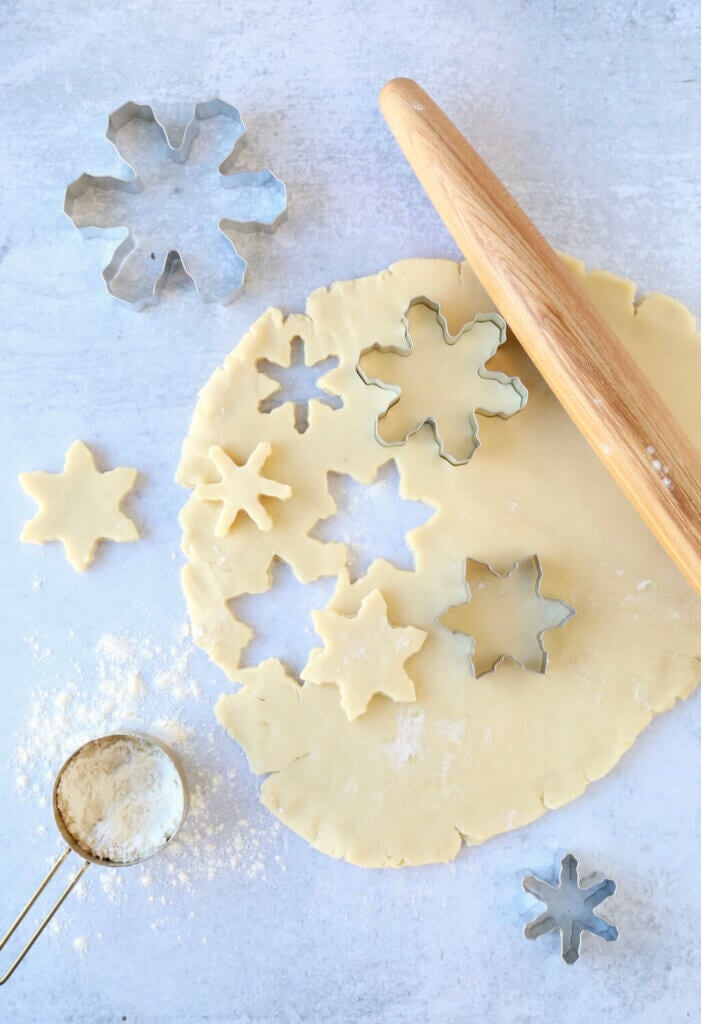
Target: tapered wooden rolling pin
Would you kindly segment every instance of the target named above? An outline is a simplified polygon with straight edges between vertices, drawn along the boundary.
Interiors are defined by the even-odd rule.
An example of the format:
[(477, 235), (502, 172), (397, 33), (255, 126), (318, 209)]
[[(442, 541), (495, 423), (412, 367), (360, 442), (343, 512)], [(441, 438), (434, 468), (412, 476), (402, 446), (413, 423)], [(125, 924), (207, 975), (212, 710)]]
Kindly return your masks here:
[(380, 108), (419, 180), (480, 281), (555, 395), (636, 509), (697, 592), (701, 594), (701, 456), (627, 350), (560, 259), (498, 179), (443, 112), (414, 81), (399, 78), (391, 81), (381, 90)]

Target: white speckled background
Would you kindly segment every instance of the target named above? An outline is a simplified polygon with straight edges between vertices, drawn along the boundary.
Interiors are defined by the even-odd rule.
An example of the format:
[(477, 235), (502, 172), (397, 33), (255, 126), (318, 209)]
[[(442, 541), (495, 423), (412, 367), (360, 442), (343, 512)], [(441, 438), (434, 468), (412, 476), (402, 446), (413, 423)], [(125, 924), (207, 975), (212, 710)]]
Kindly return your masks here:
[[(298, 310), (310, 290), (331, 280), (371, 273), (404, 256), (455, 255), (457, 251), (404, 163), (376, 108), (383, 81), (401, 73), (418, 78), (463, 128), (555, 245), (698, 308), (699, 96), (694, 63), (699, 41), (698, 8), (691, 0), (412, 2), (97, 2), (49, 3), (27, 0), (0, 8), (0, 438), (0, 545), (3, 671), (0, 686), (0, 777), (0, 920), (8, 921), (55, 849), (49, 810), (16, 792), (14, 760), (37, 684), (60, 691), (82, 666), (84, 686), (97, 672), (95, 645), (103, 632), (161, 638), (167, 648), (184, 618), (176, 514), (183, 496), (171, 480), (198, 389), (251, 322), (270, 304)], [(277, 1022), (405, 1024), (486, 1021), (495, 1024), (694, 1021), (701, 1018), (696, 920), (701, 912), (699, 782), (701, 706), (698, 696), (655, 722), (615, 770), (571, 805), (524, 830), (465, 852), (450, 866), (372, 874), (323, 857), (288, 832), (271, 830), (241, 752), (213, 727), (211, 704), (224, 680), (196, 653), (188, 671), (202, 684), (203, 698), (178, 710), (197, 731), (190, 758), (216, 773), (237, 770), (212, 799), (212, 816), (247, 820), (239, 866), (187, 884), (169, 885), (169, 860), (153, 861), (153, 888), (126, 871), (119, 899), (110, 903), (95, 871), (85, 899), (66, 907), (61, 934), (45, 937), (0, 995), (0, 1020), (9, 1024), (273, 1024)], [(240, 106), (250, 132), (246, 166), (270, 166), (289, 185), (289, 218), (275, 236), (243, 239), (252, 270), (246, 295), (229, 308), (203, 305), (182, 280), (153, 309), (138, 315), (107, 297), (99, 274), (110, 246), (81, 240), (61, 211), (64, 186), (84, 170), (118, 170), (102, 132), (108, 112), (128, 98), (152, 101), (172, 117), (216, 93)], [(137, 546), (105, 546), (92, 571), (80, 578), (56, 548), (21, 547), (15, 539), (33, 507), (15, 481), (20, 469), (59, 469), (65, 449), (78, 436), (93, 444), (107, 464), (136, 465), (144, 474), (132, 509), (146, 536)], [(565, 848), (619, 880), (619, 892), (606, 907), (622, 934), (617, 945), (585, 940), (585, 957), (572, 969), (560, 962), (554, 937), (528, 944), (520, 932), (531, 911), (518, 886), (524, 868), (549, 873)]]

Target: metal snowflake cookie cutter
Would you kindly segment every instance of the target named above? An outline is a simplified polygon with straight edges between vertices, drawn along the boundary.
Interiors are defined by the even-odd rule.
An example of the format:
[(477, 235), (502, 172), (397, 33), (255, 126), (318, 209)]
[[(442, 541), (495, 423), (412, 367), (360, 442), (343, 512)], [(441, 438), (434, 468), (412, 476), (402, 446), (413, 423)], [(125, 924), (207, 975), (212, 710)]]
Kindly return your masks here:
[[(66, 188), (63, 211), (87, 237), (96, 233), (122, 239), (102, 273), (109, 293), (121, 301), (137, 309), (157, 303), (159, 290), (177, 260), (204, 300), (227, 304), (241, 292), (245, 281), (247, 262), (238, 252), (229, 232), (235, 230), (247, 232), (255, 230), (273, 231), (284, 217), (287, 205), (285, 185), (270, 170), (233, 172), (233, 167), (246, 141), (244, 124), (238, 109), (225, 101), (216, 98), (195, 105), (193, 114), (186, 126), (180, 144), (174, 145), (163, 122), (158, 119), (151, 105), (129, 101), (109, 115), (106, 137), (128, 168), (131, 177), (98, 176), (84, 173)], [(218, 233), (227, 241), (226, 256), (233, 265), (224, 273), (208, 273), (196, 246), (186, 247), (202, 230), (187, 201), (171, 201), (183, 191), (177, 184), (168, 189), (167, 215), (180, 208), (182, 212), (181, 238), (162, 239), (161, 244), (153, 245), (148, 237), (142, 238), (120, 219), (129, 215), (120, 208), (130, 205), (117, 202), (119, 195), (133, 197), (148, 189), (136, 166), (143, 161), (125, 155), (119, 136), (134, 123), (155, 126), (162, 166), (151, 184), (163, 185), (167, 167), (186, 163), (203, 123), (219, 116), (227, 118), (233, 126), (234, 141), (226, 156), (216, 165), (216, 178), (209, 189), (214, 205), (222, 187), (230, 191), (228, 202), (234, 207), (232, 216), (218, 217)], [(109, 194), (117, 208), (117, 222), (110, 218), (106, 200)], [(145, 279), (148, 286), (128, 290), (130, 272), (137, 286)], [(154, 217), (157, 235), (163, 220)]]
[[(375, 435), (377, 442), (386, 447), (400, 446), (427, 424), (431, 426), (441, 457), (453, 465), (463, 465), (469, 462), (481, 446), (478, 421), (475, 414), (506, 419), (523, 408), (528, 400), (528, 391), (518, 377), (509, 377), (499, 371), (486, 370), (484, 365), (506, 341), (506, 323), (498, 313), (478, 313), (454, 335), (450, 333), (446, 319), (442, 313), (440, 304), (425, 296), (419, 296), (412, 299), (402, 319), (405, 335), (405, 346), (374, 344), (361, 351), (356, 369), (363, 382), (389, 392), (395, 396), (385, 411), (378, 416), (375, 425)], [(457, 457), (448, 451), (440, 432), (437, 414), (423, 415), (401, 439), (392, 441), (382, 438), (379, 431), (380, 422), (402, 398), (401, 387), (365, 373), (360, 363), (365, 355), (374, 351), (410, 358), (415, 349), (409, 322), (409, 311), (416, 306), (428, 308), (434, 313), (445, 344), (452, 346), (478, 324), (491, 323), (498, 329), (498, 339), (491, 351), (482, 358), (476, 369), (477, 374), (483, 381), (496, 383), (514, 391), (516, 397), (512, 408), (490, 409), (479, 406), (467, 412), (468, 438), (472, 446), (470, 452), (464, 457)]]
[(558, 929), (561, 934), (561, 952), (563, 960), (568, 964), (573, 964), (579, 959), (582, 933), (588, 931), (608, 941), (616, 941), (619, 936), (618, 929), (603, 917), (593, 912), (596, 907), (616, 892), (616, 882), (593, 875), (580, 882), (578, 860), (570, 852), (562, 859), (558, 886), (553, 886), (531, 874), (521, 880), (524, 891), (546, 904), (546, 910), (526, 925), (524, 929), (524, 936), (530, 940)]
[[(506, 660), (511, 660), (526, 671), (545, 674), (549, 663), (549, 656), (543, 640), (544, 634), (550, 630), (562, 628), (577, 612), (563, 600), (544, 597), (541, 592), (541, 583), (543, 576), (543, 568), (539, 555), (535, 552), (533, 555), (516, 561), (505, 572), (500, 572), (489, 563), (473, 559), (466, 558), (463, 564), (463, 576), (467, 590), (467, 600), (461, 604), (449, 606), (438, 621), (453, 632), (471, 636), (474, 642), (472, 660), (476, 679), (493, 671)], [(535, 632), (535, 641), (537, 652), (533, 660), (524, 658), (510, 652), (503, 652), (491, 660), (487, 667), (478, 671), (475, 665), (475, 650), (478, 638), (468, 631), (455, 628), (444, 620), (453, 609), (469, 607), (474, 595), (468, 579), (468, 569), (471, 563), (486, 571), (498, 580), (507, 580), (519, 572), (530, 568), (534, 578), (533, 593), (540, 607), (548, 607), (553, 614), (554, 619)], [(559, 619), (555, 620), (556, 605), (563, 611)]]

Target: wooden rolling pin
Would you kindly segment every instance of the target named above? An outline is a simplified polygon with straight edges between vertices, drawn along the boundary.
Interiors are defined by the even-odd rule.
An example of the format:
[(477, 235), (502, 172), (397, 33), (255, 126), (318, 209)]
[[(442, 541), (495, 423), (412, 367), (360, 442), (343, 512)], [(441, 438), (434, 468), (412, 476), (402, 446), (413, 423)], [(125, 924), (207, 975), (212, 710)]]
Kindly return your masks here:
[(381, 91), (380, 108), (419, 180), (481, 282), (562, 405), (638, 512), (697, 592), (701, 594), (701, 457), (670, 411), (586, 294), (521, 208), (445, 114), (415, 82), (401, 78), (390, 81)]

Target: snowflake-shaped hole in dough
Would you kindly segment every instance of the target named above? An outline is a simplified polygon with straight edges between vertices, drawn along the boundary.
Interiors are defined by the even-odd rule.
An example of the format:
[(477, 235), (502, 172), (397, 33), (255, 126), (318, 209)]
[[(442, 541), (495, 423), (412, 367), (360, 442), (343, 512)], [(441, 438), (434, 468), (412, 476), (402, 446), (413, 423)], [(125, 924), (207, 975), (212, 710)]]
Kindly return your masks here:
[(544, 674), (547, 668), (548, 656), (543, 640), (544, 632), (564, 626), (576, 612), (562, 601), (543, 597), (539, 588), (543, 573), (539, 557), (534, 555), (514, 564), (504, 573), (497, 572), (490, 565), (468, 559), (465, 572), (468, 594), (467, 602), (450, 608), (439, 620), (455, 633), (467, 634), (474, 639), (473, 668), (477, 678), (490, 672), (508, 658), (528, 671)]
[(386, 412), (379, 416), (376, 427), (377, 439), (384, 445), (402, 445), (426, 423), (432, 426), (441, 457), (456, 465), (467, 463), (480, 446), (476, 414), (508, 418), (525, 406), (528, 394), (518, 377), (508, 377), (500, 372), (485, 369), (485, 364), (506, 340), (506, 325), (498, 314), (479, 314), (452, 336), (438, 305), (424, 297), (412, 300), (404, 318), (405, 348), (383, 347), (379, 342), (362, 352), (357, 370), (366, 384), (383, 388), (393, 395)]
[(379, 469), (374, 479), (368, 484), (361, 484), (348, 474), (328, 473), (329, 491), (336, 505), (336, 511), (316, 524), (308, 534), (314, 539), (345, 544), (347, 552), (347, 566), (351, 583), (358, 579), (377, 558), (385, 558), (399, 569), (414, 569), (414, 558), (409, 543), (409, 533), (431, 519), (435, 510), (424, 503), (403, 498), (400, 493), (401, 480), (395, 461), (391, 460)]
[(312, 365), (306, 364), (304, 340), (299, 335), (290, 341), (290, 363), (286, 366), (262, 358), (257, 363), (258, 371), (276, 382), (278, 386), (269, 396), (260, 402), (259, 410), (264, 413), (270, 413), (275, 409), (289, 403), (294, 404), (294, 422), (296, 431), (301, 434), (307, 431), (309, 424), (309, 406), (312, 401), (318, 401), (335, 410), (341, 408), (343, 403), (340, 397), (329, 392), (319, 386), (324, 376), (338, 365), (338, 359), (333, 356)]
[(230, 600), (229, 604), (237, 619), (253, 628), (254, 636), (241, 655), (241, 667), (256, 666), (267, 658), (276, 657), (299, 678), (316, 638), (312, 620), (312, 611), (324, 607), (332, 596), (335, 586), (334, 577), (324, 577), (307, 584), (300, 583), (290, 567), (280, 559), (275, 558), (271, 566), (269, 589), (257, 594), (246, 594)]
[(232, 235), (258, 228), (269, 231), (275, 228), (286, 208), (286, 186), (270, 171), (233, 171), (244, 141), (245, 129), (238, 110), (229, 103), (216, 99), (197, 104), (179, 145), (175, 145), (150, 106), (129, 102), (109, 116), (107, 136), (132, 174), (127, 178), (83, 174), (66, 188), (64, 210), (76, 227), (90, 233), (103, 231), (114, 238), (115, 231), (126, 234), (102, 273), (111, 294), (138, 309), (155, 302), (173, 264), (178, 260), (203, 297), (224, 303), (230, 301), (243, 287), (247, 261), (238, 253)]

